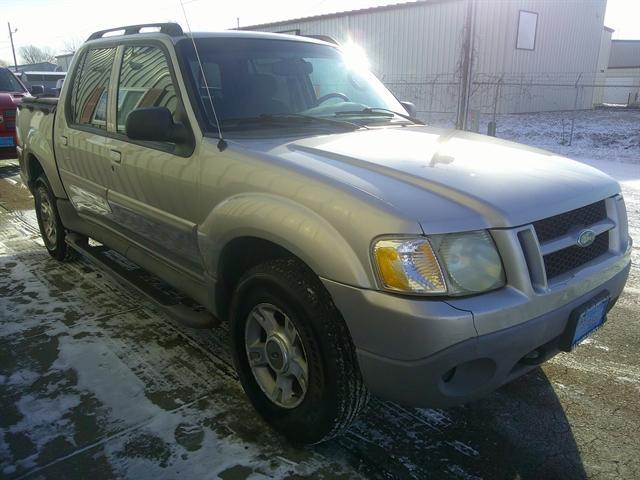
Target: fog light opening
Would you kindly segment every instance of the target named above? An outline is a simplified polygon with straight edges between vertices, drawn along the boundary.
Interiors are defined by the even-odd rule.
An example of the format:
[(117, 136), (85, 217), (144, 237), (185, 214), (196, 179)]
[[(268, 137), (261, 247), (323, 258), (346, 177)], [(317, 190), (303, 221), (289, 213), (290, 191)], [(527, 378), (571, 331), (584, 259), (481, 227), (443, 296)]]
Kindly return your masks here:
[(539, 362), (542, 356), (542, 352), (538, 349), (537, 349), (530, 352), (523, 357), (522, 356), (521, 362), (524, 363), (529, 363), (534, 364)]
[(463, 362), (448, 370), (441, 376), (441, 381), (440, 385), (441, 391), (450, 396), (464, 396), (469, 395), (485, 387), (491, 380), (494, 376), (496, 369), (496, 364), (491, 358), (481, 358)]

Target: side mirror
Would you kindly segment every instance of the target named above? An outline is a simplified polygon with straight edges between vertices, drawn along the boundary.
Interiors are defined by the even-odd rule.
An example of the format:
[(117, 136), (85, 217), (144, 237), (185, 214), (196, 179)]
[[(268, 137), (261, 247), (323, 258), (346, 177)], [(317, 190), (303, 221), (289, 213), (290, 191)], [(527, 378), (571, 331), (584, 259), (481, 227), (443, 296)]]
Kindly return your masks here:
[(129, 139), (147, 141), (169, 142), (177, 144), (185, 143), (188, 138), (187, 130), (183, 124), (174, 122), (171, 112), (165, 107), (146, 107), (135, 109), (128, 114), (125, 124), (126, 133)]
[(417, 116), (417, 110), (415, 104), (411, 102), (407, 101), (400, 101), (401, 104), (405, 109), (410, 117), (412, 117), (416, 118)]
[(31, 94), (35, 96), (44, 94), (44, 86), (42, 85), (32, 85), (29, 90)]

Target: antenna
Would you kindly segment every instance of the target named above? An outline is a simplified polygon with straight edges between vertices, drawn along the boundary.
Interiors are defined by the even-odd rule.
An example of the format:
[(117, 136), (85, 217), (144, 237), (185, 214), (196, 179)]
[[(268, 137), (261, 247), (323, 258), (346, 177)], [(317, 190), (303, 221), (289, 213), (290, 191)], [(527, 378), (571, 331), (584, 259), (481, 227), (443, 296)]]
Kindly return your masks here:
[(204, 70), (196, 44), (188, 19), (185, 8), (184, 7), (183, 0), (180, 0), (180, 5), (183, 12), (189, 35), (190, 35), (198, 63), (209, 101), (215, 120), (219, 136), (219, 141), (217, 145), (219, 151), (223, 151), (227, 148), (227, 143), (224, 139), (221, 128), (215, 108)]

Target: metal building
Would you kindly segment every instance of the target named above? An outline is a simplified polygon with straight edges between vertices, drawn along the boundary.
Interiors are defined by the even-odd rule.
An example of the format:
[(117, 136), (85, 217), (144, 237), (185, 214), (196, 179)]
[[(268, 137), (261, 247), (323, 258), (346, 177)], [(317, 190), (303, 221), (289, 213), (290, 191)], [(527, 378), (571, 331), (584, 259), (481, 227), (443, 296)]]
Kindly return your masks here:
[(608, 65), (606, 72), (604, 95), (604, 103), (617, 104), (636, 105), (640, 104), (640, 40), (611, 40)]
[(469, 88), (470, 108), (487, 113), (506, 113), (562, 110), (593, 107), (606, 0), (425, 0), (250, 26), (242, 29), (306, 35), (324, 35), (332, 37), (342, 44), (355, 43), (367, 52), (371, 68), (399, 98), (413, 101), (424, 116), (438, 112), (455, 113), (462, 90), (465, 27), (470, 31), (472, 58)]

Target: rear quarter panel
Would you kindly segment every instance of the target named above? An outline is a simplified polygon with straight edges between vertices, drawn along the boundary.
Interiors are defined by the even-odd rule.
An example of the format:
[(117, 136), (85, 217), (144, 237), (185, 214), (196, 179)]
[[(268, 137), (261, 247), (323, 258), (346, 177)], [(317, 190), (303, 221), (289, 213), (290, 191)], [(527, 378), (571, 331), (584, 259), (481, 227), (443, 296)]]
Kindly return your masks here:
[(23, 175), (31, 186), (36, 179), (31, 177), (32, 168), (31, 162), (37, 161), (47, 177), (55, 195), (60, 198), (67, 198), (56, 166), (54, 150), (53, 127), (55, 119), (55, 109), (49, 112), (44, 109), (28, 108), (23, 104), (18, 108), (17, 119), (17, 129), (18, 143), (22, 150), (20, 157), (20, 163)]

